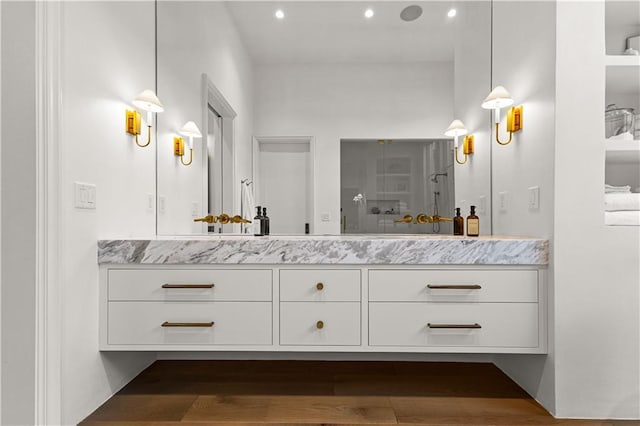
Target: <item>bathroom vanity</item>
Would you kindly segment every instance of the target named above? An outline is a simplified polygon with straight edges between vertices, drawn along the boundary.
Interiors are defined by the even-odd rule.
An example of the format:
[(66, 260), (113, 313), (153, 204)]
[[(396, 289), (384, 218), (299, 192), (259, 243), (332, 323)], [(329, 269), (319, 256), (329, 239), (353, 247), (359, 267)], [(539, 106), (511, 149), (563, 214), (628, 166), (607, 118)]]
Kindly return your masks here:
[(547, 240), (499, 237), (461, 238), (442, 236), (344, 236), (252, 237), (230, 235), (213, 237), (160, 238), (145, 240), (101, 240), (98, 244), (98, 261), (100, 265), (100, 349), (107, 351), (223, 351), (504, 353), (545, 353), (547, 345), (547, 305), (546, 270), (548, 262), (548, 244)]

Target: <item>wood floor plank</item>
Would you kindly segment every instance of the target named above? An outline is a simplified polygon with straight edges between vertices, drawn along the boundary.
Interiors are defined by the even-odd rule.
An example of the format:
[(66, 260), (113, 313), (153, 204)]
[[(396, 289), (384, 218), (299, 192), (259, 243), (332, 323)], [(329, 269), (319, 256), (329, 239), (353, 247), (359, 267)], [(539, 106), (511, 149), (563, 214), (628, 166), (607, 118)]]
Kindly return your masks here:
[(196, 399), (198, 395), (116, 395), (108, 400), (85, 420), (86, 422), (99, 421), (117, 421), (121, 422), (142, 421), (180, 421)]
[(387, 398), (381, 397), (343, 397), (321, 396), (285, 396), (265, 397), (237, 396), (229, 397), (208, 396), (198, 398), (182, 420), (186, 422), (257, 422), (273, 424), (278, 423), (290, 424), (294, 423), (307, 424), (395, 424), (396, 420), (393, 410)]

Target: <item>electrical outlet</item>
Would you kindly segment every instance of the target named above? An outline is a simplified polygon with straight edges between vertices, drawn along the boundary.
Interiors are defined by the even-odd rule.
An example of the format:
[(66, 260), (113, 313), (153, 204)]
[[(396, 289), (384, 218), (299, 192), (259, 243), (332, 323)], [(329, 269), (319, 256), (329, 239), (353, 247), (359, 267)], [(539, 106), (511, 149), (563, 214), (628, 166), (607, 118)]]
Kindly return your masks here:
[(535, 210), (539, 209), (540, 195), (540, 190), (538, 186), (528, 187), (528, 203), (529, 209)]
[(479, 197), (478, 212), (479, 213), (483, 214), (486, 213), (487, 207), (487, 201), (486, 196), (483, 195)]
[(96, 184), (91, 184), (76, 182), (74, 182), (74, 191), (75, 195), (74, 200), (74, 207), (81, 209), (96, 209)]
[(166, 196), (159, 196), (158, 199), (158, 213), (161, 214), (165, 214), (166, 210)]
[(325, 212), (321, 213), (321, 221), (324, 222), (330, 222), (331, 220), (331, 214), (328, 212)]
[(191, 216), (195, 218), (199, 216), (199, 206), (198, 202), (193, 201), (191, 207)]
[(507, 191), (503, 191), (498, 193), (498, 205), (499, 211), (504, 212), (508, 211), (507, 210), (507, 201), (508, 193)]

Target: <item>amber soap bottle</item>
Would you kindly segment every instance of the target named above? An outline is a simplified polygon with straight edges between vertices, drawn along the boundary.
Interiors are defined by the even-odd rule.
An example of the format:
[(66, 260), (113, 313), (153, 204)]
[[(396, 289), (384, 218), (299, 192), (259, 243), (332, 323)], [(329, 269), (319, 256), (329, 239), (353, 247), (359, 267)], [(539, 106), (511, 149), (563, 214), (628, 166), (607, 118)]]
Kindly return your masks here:
[(479, 236), (479, 217), (475, 213), (475, 206), (471, 206), (470, 214), (467, 218), (467, 235), (472, 237)]
[(464, 219), (461, 215), (460, 212), (460, 208), (456, 208), (456, 215), (453, 219), (453, 235), (461, 236), (464, 235)]

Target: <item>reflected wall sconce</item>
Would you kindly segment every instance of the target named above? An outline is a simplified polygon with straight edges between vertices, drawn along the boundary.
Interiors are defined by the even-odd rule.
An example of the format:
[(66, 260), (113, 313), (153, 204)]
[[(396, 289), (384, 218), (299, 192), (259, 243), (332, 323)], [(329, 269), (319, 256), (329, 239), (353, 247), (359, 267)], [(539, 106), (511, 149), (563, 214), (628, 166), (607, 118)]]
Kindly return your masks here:
[[(469, 155), (474, 153), (474, 135), (467, 135), (468, 131), (463, 123), (459, 120), (454, 120), (450, 125), (445, 132), (446, 136), (454, 138), (454, 155), (455, 159), (458, 164), (466, 164)], [(458, 140), (459, 136), (465, 136), (463, 143), (463, 147), (464, 161), (460, 161), (458, 158), (458, 149), (459, 151)]]
[(139, 140), (141, 121), (140, 113), (138, 111), (126, 110), (126, 132), (135, 136), (135, 143), (141, 147), (146, 147), (151, 143), (152, 113), (164, 112), (164, 107), (156, 95), (152, 90), (145, 90), (135, 98), (132, 102), (135, 107), (147, 112), (147, 116), (148, 138), (146, 144), (141, 144)]
[(522, 128), (523, 110), (523, 106), (511, 107), (507, 113), (507, 130), (509, 133), (509, 137), (507, 141), (500, 141), (499, 135), (500, 109), (510, 106), (515, 102), (507, 90), (502, 86), (496, 86), (483, 102), (481, 108), (492, 109), (496, 112), (494, 116), (496, 141), (501, 145), (507, 145), (512, 141), (513, 133), (520, 131)]
[(183, 125), (179, 132), (183, 136), (188, 137), (188, 146), (190, 154), (190, 158), (188, 162), (184, 162), (184, 157), (185, 145), (183, 137), (174, 137), (174, 154), (180, 157), (180, 161), (184, 166), (188, 166), (192, 163), (193, 157), (193, 138), (202, 138), (202, 134), (197, 126), (193, 121), (189, 121)]

